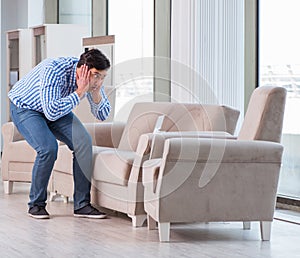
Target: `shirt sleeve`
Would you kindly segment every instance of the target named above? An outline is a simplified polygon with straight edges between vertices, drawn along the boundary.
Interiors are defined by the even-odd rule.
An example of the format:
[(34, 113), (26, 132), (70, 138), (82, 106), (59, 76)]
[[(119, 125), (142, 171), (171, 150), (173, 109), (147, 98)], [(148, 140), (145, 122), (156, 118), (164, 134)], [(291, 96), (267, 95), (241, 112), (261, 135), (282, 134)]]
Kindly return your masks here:
[(94, 116), (98, 119), (102, 121), (103, 121), (107, 119), (109, 115), (111, 110), (111, 106), (109, 101), (105, 93), (104, 88), (105, 87), (101, 87), (100, 92), (102, 98), (99, 104), (94, 103), (93, 99), (92, 98), (91, 93), (87, 92), (87, 97), (91, 107), (91, 111)]
[(54, 121), (64, 116), (69, 113), (73, 110), (75, 106), (79, 104), (80, 100), (79, 96), (74, 92), (69, 95), (65, 97), (61, 97), (61, 89), (62, 85), (61, 80), (57, 72), (50, 66), (45, 68), (44, 72), (41, 75), (41, 89), (40, 94), (42, 105), (43, 111), (47, 119), (51, 121)]

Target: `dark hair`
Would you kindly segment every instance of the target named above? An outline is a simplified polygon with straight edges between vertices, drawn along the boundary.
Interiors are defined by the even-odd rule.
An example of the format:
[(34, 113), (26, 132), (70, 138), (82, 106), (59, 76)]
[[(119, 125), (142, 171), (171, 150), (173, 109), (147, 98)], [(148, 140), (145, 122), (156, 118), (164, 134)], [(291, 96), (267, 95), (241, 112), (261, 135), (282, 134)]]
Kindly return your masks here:
[(96, 49), (91, 49), (81, 54), (79, 61), (77, 65), (78, 68), (85, 64), (88, 66), (88, 69), (95, 68), (98, 70), (105, 70), (109, 68), (110, 68), (110, 62), (107, 58), (100, 50)]

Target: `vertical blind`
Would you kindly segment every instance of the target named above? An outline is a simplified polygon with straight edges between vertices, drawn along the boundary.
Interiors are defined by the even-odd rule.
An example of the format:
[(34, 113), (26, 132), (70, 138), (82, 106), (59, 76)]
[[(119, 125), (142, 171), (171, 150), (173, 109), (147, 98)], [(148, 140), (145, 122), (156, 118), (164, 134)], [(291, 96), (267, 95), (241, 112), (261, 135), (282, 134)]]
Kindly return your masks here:
[(238, 0), (172, 0), (171, 51), (171, 93), (172, 101), (179, 102), (206, 103), (222, 104), (231, 106), (241, 111), (244, 110), (244, 1)]

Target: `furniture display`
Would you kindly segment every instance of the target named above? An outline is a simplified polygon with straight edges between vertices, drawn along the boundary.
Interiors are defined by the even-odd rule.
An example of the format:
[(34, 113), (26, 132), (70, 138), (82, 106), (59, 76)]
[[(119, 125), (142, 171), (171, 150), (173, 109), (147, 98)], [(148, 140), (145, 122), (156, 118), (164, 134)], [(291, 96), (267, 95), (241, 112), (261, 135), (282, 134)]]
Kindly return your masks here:
[[(163, 115), (164, 119), (161, 130), (170, 132), (207, 131), (219, 131), (223, 132), (234, 133), (237, 121), (240, 112), (226, 106), (176, 103), (145, 102), (143, 103), (136, 103), (133, 107), (125, 124), (115, 122), (90, 124), (88, 129), (92, 135), (95, 146), (93, 147), (94, 157), (94, 166), (92, 188), (92, 203), (97, 206), (101, 206), (107, 208), (127, 214), (132, 220), (133, 226), (141, 226), (146, 218), (146, 214), (144, 210), (143, 197), (144, 191), (142, 183), (142, 163), (149, 158), (151, 147), (151, 140), (158, 117)], [(70, 197), (73, 195), (72, 154), (66, 146), (60, 146), (58, 158), (54, 166), (51, 189), (54, 194), (59, 194)]]
[(270, 240), (271, 226), (274, 214), (278, 181), (282, 157), (283, 147), (280, 143), (285, 105), (286, 89), (279, 87), (258, 87), (252, 94), (242, 127), (236, 140), (232, 139), (176, 138), (159, 139), (163, 139), (163, 144), (159, 143), (156, 153), (143, 163), (144, 206), (147, 213), (149, 229), (154, 229), (158, 222), (159, 237), (160, 241), (170, 241), (170, 223), (197, 222), (239, 221), (244, 222), (244, 227), (249, 229), (251, 221), (260, 221), (262, 240)]

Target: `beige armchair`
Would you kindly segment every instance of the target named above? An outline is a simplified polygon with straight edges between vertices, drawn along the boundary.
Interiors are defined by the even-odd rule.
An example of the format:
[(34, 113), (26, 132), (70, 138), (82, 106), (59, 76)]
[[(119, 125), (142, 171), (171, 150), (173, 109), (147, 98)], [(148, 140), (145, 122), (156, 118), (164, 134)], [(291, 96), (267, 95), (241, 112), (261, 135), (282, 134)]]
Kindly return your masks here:
[(3, 143), (3, 147), (1, 167), (2, 178), (4, 186), (4, 193), (8, 194), (12, 193), (13, 189), (13, 182), (31, 182), (31, 173), (34, 163), (36, 154), (34, 150), (24, 139), (12, 122), (7, 122), (2, 127)]
[[(144, 137), (151, 135), (154, 130), (157, 120), (160, 115), (165, 115), (161, 130), (173, 132), (180, 131), (223, 131), (233, 135), (239, 114), (238, 111), (228, 107), (217, 105), (208, 105), (172, 103), (146, 102), (135, 104), (130, 113), (127, 121), (125, 127), (111, 123), (107, 123), (100, 124), (95, 127), (91, 126), (94, 132), (90, 131), (96, 141), (94, 148), (94, 166), (92, 188), (92, 204), (125, 213), (132, 218), (133, 226), (141, 226), (146, 219), (146, 215), (143, 204), (143, 190), (141, 168), (143, 162), (148, 159), (151, 148), (151, 144), (150, 137)], [(66, 147), (63, 146), (59, 148), (59, 155), (53, 170), (52, 191), (65, 196), (72, 196), (73, 191), (71, 161), (72, 155)]]
[(244, 222), (244, 228), (250, 228), (250, 221), (260, 221), (262, 240), (269, 240), (271, 232), (271, 223), (273, 219), (278, 181), (283, 149), (280, 143), (286, 94), (286, 89), (278, 87), (260, 87), (253, 92), (242, 127), (237, 139), (195, 138), (168, 138), (158, 137), (158, 141), (163, 140), (163, 144), (159, 143), (150, 159), (143, 163), (144, 205), (148, 218), (148, 229), (154, 229), (157, 221), (160, 241), (169, 241), (170, 229), (170, 223), (177, 222), (203, 222), (226, 221), (239, 221)]

